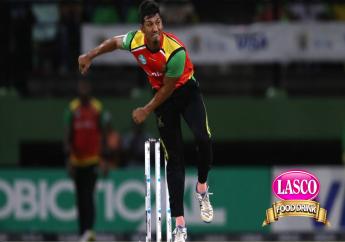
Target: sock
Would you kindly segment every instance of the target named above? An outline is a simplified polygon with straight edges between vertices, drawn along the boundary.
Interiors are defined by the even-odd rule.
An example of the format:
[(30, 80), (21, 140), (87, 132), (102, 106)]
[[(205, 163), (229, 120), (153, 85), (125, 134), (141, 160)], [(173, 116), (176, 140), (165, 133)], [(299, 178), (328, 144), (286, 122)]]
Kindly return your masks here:
[(203, 196), (204, 195), (206, 194), (207, 190), (207, 186), (206, 184), (206, 188), (205, 192), (199, 192), (198, 189), (198, 182), (196, 185), (196, 192)]
[(176, 227), (180, 227), (179, 226), (183, 228), (184, 226), (185, 228), (185, 221), (183, 216), (179, 216), (178, 218), (177, 216), (175, 223), (176, 223)]

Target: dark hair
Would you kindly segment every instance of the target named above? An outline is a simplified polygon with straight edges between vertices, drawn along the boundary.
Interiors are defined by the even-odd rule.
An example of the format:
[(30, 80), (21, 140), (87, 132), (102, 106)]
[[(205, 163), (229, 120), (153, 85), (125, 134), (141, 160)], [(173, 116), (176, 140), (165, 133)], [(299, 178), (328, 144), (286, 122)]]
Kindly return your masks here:
[(140, 4), (139, 9), (139, 15), (141, 23), (145, 23), (144, 22), (145, 17), (151, 17), (158, 13), (159, 15), (160, 13), (159, 7), (158, 5), (155, 1), (151, 0), (145, 0)]

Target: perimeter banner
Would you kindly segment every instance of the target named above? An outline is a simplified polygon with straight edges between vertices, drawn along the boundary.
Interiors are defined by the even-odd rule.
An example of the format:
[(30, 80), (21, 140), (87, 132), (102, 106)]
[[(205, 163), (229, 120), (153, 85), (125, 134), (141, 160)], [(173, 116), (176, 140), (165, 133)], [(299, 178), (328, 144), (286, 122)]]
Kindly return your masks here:
[[(76, 218), (77, 214), (75, 205), (74, 186), (64, 170), (43, 169), (23, 170), (6, 169), (0, 171), (0, 232), (77, 232)], [(199, 205), (195, 196), (196, 170), (187, 170), (185, 189), (185, 216), (190, 230), (197, 233), (224, 233), (240, 231), (249, 231), (256, 232), (261, 231), (260, 224), (263, 211), (270, 200), (270, 168), (223, 168), (221, 169), (213, 169), (209, 178), (210, 192), (215, 194), (210, 197), (214, 207), (214, 221), (209, 225), (201, 221)], [(97, 184), (96, 199), (97, 208), (96, 231), (101, 232), (127, 233), (145, 231), (145, 206), (144, 202), (145, 190), (144, 173), (144, 169), (123, 169), (114, 171), (105, 179), (99, 179)], [(253, 204), (253, 197), (260, 198)], [(152, 202), (156, 200), (153, 193)], [(163, 212), (165, 202), (163, 200)]]
[[(294, 61), (324, 61), (328, 62), (337, 61), (343, 61), (345, 57), (345, 41), (344, 37), (345, 33), (345, 29), (343, 23), (333, 22), (322, 23), (315, 22), (313, 23), (258, 23), (250, 25), (242, 25), (238, 26), (219, 24), (207, 24), (193, 25), (176, 28), (165, 28), (165, 31), (174, 33), (186, 46), (189, 53), (194, 64), (210, 64), (239, 63), (262, 63), (279, 62), (284, 63)], [(123, 35), (130, 31), (137, 30), (139, 25), (124, 25), (104, 26), (84, 24), (82, 28), (82, 51), (85, 52), (95, 47), (107, 38), (119, 35)], [(118, 51), (115, 53), (110, 53), (95, 59), (95, 64), (107, 64), (122, 65), (124, 64), (135, 65), (135, 60), (131, 54), (127, 51)]]

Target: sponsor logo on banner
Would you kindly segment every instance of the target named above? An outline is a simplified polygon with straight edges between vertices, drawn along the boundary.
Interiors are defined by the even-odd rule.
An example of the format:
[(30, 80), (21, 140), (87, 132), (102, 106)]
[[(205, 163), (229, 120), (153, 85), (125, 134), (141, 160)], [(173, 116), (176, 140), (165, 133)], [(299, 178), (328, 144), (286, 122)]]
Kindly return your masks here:
[(268, 40), (264, 33), (262, 32), (258, 32), (260, 33), (249, 33), (235, 34), (235, 38), (238, 49), (243, 50), (256, 51), (265, 49), (268, 45)]
[(282, 201), (273, 202), (272, 207), (266, 210), (266, 217), (262, 225), (264, 226), (273, 222), (277, 222), (279, 218), (295, 216), (296, 217), (306, 217), (313, 218), (318, 222), (328, 225), (331, 225), (327, 219), (327, 210), (320, 207), (320, 204), (314, 200), (320, 192), (320, 183), (317, 177), (309, 172), (302, 170), (289, 170), (277, 176), (272, 184), (272, 190), (275, 196)]

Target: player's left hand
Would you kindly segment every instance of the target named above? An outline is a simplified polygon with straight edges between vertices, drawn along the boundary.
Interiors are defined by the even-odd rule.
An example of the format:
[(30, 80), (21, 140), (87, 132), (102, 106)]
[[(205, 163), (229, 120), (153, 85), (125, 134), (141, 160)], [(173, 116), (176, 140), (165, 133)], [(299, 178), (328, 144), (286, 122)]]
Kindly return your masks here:
[(146, 108), (140, 107), (138, 108), (137, 108), (132, 112), (132, 116), (133, 120), (136, 124), (140, 124), (144, 122), (148, 116), (150, 114), (144, 109)]

